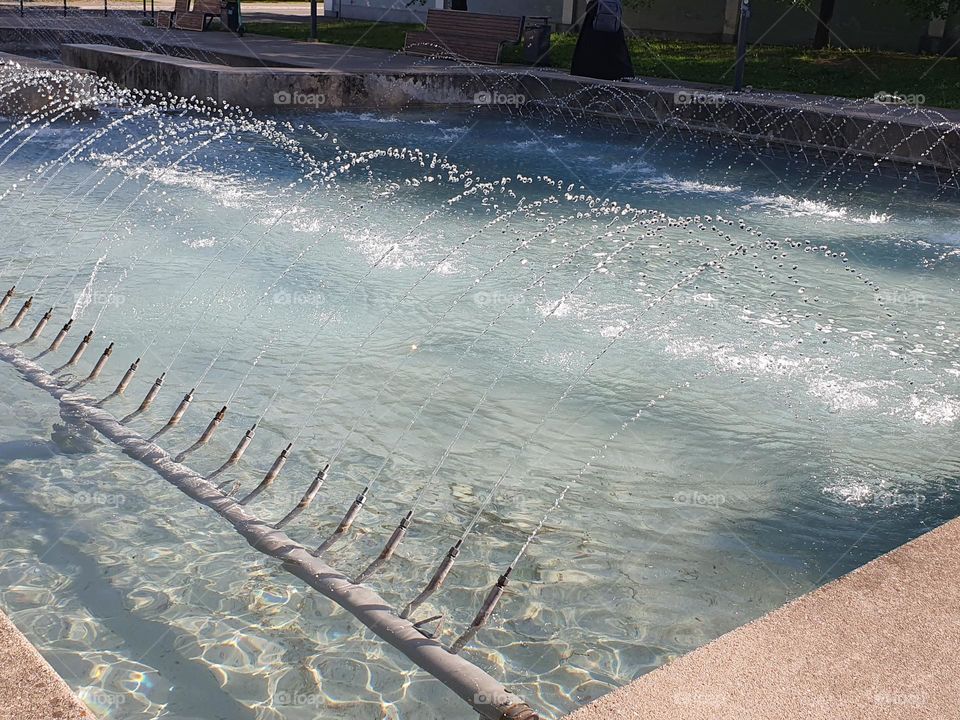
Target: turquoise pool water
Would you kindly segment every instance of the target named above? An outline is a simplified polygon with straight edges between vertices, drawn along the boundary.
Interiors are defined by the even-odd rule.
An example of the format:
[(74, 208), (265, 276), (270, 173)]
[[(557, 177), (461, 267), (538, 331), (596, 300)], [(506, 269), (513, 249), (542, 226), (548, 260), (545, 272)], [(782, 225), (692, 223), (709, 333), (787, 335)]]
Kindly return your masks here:
[[(157, 431), (189, 388), (199, 388), (184, 422), (160, 441), (176, 452), (189, 445), (228, 398), (231, 411), (212, 442), (189, 460), (201, 472), (218, 468), (248, 427), (263, 416), (255, 441), (230, 476), (252, 489), (286, 443), (299, 439), (278, 485), (253, 506), (266, 517), (282, 517), (323, 464), (335, 457), (326, 487), (288, 532), (309, 545), (329, 534), (362, 486), (375, 484), (350, 540), (330, 551), (329, 562), (355, 574), (370, 561), (423, 488), (417, 519), (397, 557), (371, 583), (398, 608), (416, 595), (449, 545), (484, 506), (454, 574), (421, 613), (446, 612), (447, 640), (469, 623), (484, 594), (565, 485), (573, 486), (521, 563), (496, 617), (468, 649), (469, 657), (554, 718), (958, 515), (956, 429), (960, 416), (958, 204), (948, 192), (846, 166), (826, 167), (659, 131), (623, 136), (520, 118), (477, 114), (304, 114), (222, 123), (201, 114), (105, 103), (100, 117), (83, 123), (0, 127), (1, 284), (36, 296), (28, 321), (0, 341), (23, 340), (47, 306), (56, 308), (46, 339), (72, 314), (77, 325), (60, 351), (41, 360), (47, 369), (63, 364), (87, 329), (95, 337), (76, 374), (82, 377), (108, 342), (117, 343), (106, 372), (89, 390), (106, 396), (135, 357), (142, 365), (126, 397), (107, 404), (118, 416), (133, 411), (157, 374), (169, 373), (154, 410), (130, 424), (145, 434)], [(52, 399), (0, 368), (0, 605), (90, 705), (110, 718), (469, 718), (470, 710), (327, 600), (307, 590), (202, 509), (59, 411)], [(503, 476), (490, 505), (483, 499)]]

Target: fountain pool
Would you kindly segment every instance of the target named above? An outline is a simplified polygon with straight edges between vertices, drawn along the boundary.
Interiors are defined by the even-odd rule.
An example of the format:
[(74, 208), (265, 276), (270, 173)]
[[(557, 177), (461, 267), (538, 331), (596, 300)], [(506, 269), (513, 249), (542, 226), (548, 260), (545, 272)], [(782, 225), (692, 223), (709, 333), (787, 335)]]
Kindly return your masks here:
[[(455, 571), (418, 615), (444, 614), (448, 642), (469, 623), (483, 597), (567, 484), (571, 487), (519, 564), (496, 614), (463, 653), (554, 718), (960, 514), (956, 437), (960, 400), (957, 200), (955, 191), (842, 160), (825, 165), (657, 128), (624, 136), (530, 118), (468, 113), (254, 115), (200, 110), (103, 86), (98, 118), (71, 123), (41, 114), (0, 125), (1, 290), (18, 287), (1, 323), (6, 326), (29, 294), (35, 303), (20, 327), (0, 333), (0, 343), (23, 342), (47, 307), (55, 308), (50, 326), (27, 354), (38, 355), (69, 316), (76, 322), (63, 347), (38, 361), (49, 371), (67, 361), (83, 334), (93, 329), (91, 348), (72, 372), (80, 382), (108, 342), (116, 345), (105, 372), (83, 390), (103, 398), (137, 357), (141, 367), (125, 396), (104, 403), (118, 418), (135, 410), (156, 375), (168, 373), (154, 407), (129, 426), (152, 436), (192, 387), (196, 396), (182, 422), (157, 441), (173, 453), (190, 446), (223, 403), (231, 408), (213, 440), (188, 458), (202, 474), (216, 471), (254, 421), (258, 433), (241, 461), (222, 476), (251, 491), (286, 443), (297, 441), (281, 477), (253, 506), (265, 517), (282, 518), (325, 462), (332, 466), (318, 498), (286, 531), (309, 547), (328, 536), (360, 489), (373, 485), (354, 530), (324, 556), (338, 569), (356, 575), (375, 557), (400, 518), (416, 503), (416, 519), (396, 557), (369, 581), (397, 608), (419, 593), (449, 545), (471, 528)], [(110, 718), (470, 718), (476, 714), (337, 607), (246, 546), (233, 531), (73, 418), (4, 363), (0, 372), (0, 605), (90, 705)], [(4, 77), (5, 87), (35, 81), (25, 74)]]

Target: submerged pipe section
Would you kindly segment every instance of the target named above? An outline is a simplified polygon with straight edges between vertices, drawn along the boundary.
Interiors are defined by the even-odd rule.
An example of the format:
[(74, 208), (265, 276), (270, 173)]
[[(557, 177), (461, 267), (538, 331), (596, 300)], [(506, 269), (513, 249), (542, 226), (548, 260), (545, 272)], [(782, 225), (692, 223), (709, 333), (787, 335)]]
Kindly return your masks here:
[(84, 337), (68, 361), (53, 371), (52, 374), (56, 374), (67, 368), (75, 365), (79, 361), (86, 350), (92, 339), (93, 333), (91, 329)]
[(52, 316), (53, 308), (50, 308), (42, 317), (26, 340), (19, 344), (29, 343), (38, 338), (45, 328)]
[(49, 353), (57, 351), (62, 344), (67, 334), (72, 327), (75, 319), (70, 318), (61, 329), (49, 347), (46, 352)]
[(154, 401), (162, 386), (165, 378), (165, 373), (162, 373), (154, 382), (143, 400), (137, 410), (124, 417), (119, 423), (125, 424), (139, 415), (148, 410)]
[(352, 504), (336, 529), (314, 552), (315, 556), (320, 556), (342, 538), (352, 525), (362, 508), (366, 500), (366, 496), (369, 488), (365, 487)]
[(80, 384), (85, 384), (97, 379), (101, 373), (104, 367), (112, 354), (114, 346), (114, 343), (111, 342), (105, 349), (90, 373)]
[(513, 567), (509, 566), (489, 592), (481, 608), (468, 628), (451, 646), (450, 652), (455, 655), (471, 640), (489, 619), (503, 595)]
[[(206, 478), (209, 482), (231, 467), (237, 464), (250, 444), (255, 434), (257, 424), (255, 423), (246, 433), (226, 462), (219, 468)], [(218, 489), (222, 488), (224, 484), (221, 484)]]
[(458, 540), (449, 550), (426, 587), (418, 596), (407, 605), (401, 613), (400, 617), (405, 619), (438, 590), (449, 574), (460, 552), (462, 540)]
[(190, 454), (207, 443), (222, 422), (227, 411), (227, 407), (225, 404), (217, 413), (208, 425), (201, 436), (195, 443), (179, 454), (174, 458), (175, 462), (179, 463)]
[(101, 407), (108, 401), (116, 397), (123, 395), (136, 372), (140, 362), (140, 358), (137, 358), (129, 367), (112, 393), (111, 393), (96, 403), (96, 407)]
[(17, 329), (24, 317), (32, 305), (33, 297), (30, 295), (21, 307), (17, 314), (6, 329)]
[(327, 464), (318, 474), (309, 487), (305, 494), (294, 508), (278, 522), (273, 526), (277, 529), (280, 529), (298, 516), (309, 507), (315, 497), (322, 486), (326, 478), (326, 474), (330, 466)]
[(0, 359), (14, 366), (25, 379), (67, 406), (102, 435), (122, 449), (124, 453), (154, 470), (165, 480), (195, 501), (210, 508), (230, 524), (256, 550), (281, 561), (284, 569), (338, 604), (386, 642), (399, 650), (413, 663), (429, 673), (475, 710), (485, 720), (537, 720), (538, 716), (523, 700), (490, 675), (459, 655), (452, 654), (437, 641), (426, 637), (409, 621), (398, 617), (384, 598), (368, 587), (355, 585), (346, 576), (311, 553), (302, 545), (247, 511), (243, 506), (216, 489), (190, 468), (177, 464), (164, 450), (118, 422), (109, 412), (91, 406), (92, 399), (71, 393), (52, 376), (17, 350), (0, 343)]
[(149, 438), (149, 442), (154, 442), (167, 431), (178, 424), (187, 410), (192, 401), (195, 387), (186, 394), (166, 424), (162, 428)]
[[(261, 482), (255, 489), (238, 502), (239, 504), (245, 505), (256, 498), (260, 494), (273, 482), (282, 470), (286, 463), (293, 444), (290, 442), (277, 458), (274, 463)], [(317, 474), (318, 479), (324, 476), (329, 465), (328, 465)]]
[(394, 531), (378, 557), (364, 570), (355, 578), (354, 583), (359, 585), (368, 579), (386, 563), (393, 555), (396, 549), (404, 538), (410, 525), (413, 514), (413, 509), (407, 513)]
[(114, 396), (122, 396), (129, 385), (139, 366), (140, 358), (137, 358), (130, 366), (115, 389), (113, 393)]
[(0, 314), (2, 314), (6, 309), (15, 293), (16, 286), (12, 286), (5, 294), (2, 300), (0, 300)]

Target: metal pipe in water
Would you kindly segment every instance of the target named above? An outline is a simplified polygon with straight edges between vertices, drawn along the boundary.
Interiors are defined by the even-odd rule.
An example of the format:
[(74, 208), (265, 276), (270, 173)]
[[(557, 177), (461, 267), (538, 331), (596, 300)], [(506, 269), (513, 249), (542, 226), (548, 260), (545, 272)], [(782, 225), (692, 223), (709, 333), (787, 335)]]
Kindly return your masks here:
[(140, 362), (140, 358), (137, 358), (130, 366), (115, 389), (113, 394), (118, 396), (123, 394), (129, 385), (138, 368)]
[(13, 329), (17, 328), (32, 305), (33, 298), (31, 295), (24, 303), (13, 320), (10, 324), (7, 329)]
[(26, 343), (32, 342), (42, 333), (52, 316), (53, 308), (50, 308), (43, 316), (38, 323), (28, 338), (23, 342)]
[(255, 434), (257, 424), (255, 423), (245, 434), (227, 461), (219, 468), (208, 476), (206, 480), (211, 480), (234, 465), (239, 461), (250, 444)]
[(451, 646), (450, 652), (455, 655), (471, 640), (489, 619), (503, 595), (506, 586), (509, 580), (509, 576), (514, 568), (508, 567), (488, 594), (481, 608), (468, 628)]
[[(428, 637), (411, 623), (398, 617), (386, 600), (369, 588), (353, 584), (348, 578), (313, 555), (303, 546), (282, 532), (274, 529), (236, 503), (226, 500), (192, 470), (170, 464), (167, 454), (117, 422), (115, 418), (104, 410), (89, 406), (86, 422), (112, 442), (122, 446), (127, 454), (154, 470), (168, 482), (192, 499), (209, 507), (222, 517), (257, 551), (282, 561), (283, 568), (334, 601), (359, 620), (374, 633), (399, 650), (415, 664), (432, 675), (468, 704), (486, 720), (535, 720), (538, 716), (526, 703), (497, 680), (459, 655), (454, 655), (436, 641)], [(0, 359), (17, 368), (26, 379), (58, 400), (65, 398), (70, 392), (16, 349), (0, 346)]]
[(164, 382), (165, 373), (162, 373), (155, 381), (151, 387), (137, 410), (123, 418), (119, 423), (124, 424), (145, 411), (152, 405)]
[(70, 318), (61, 329), (49, 347), (47, 352), (54, 352), (58, 350), (62, 344), (67, 334), (73, 325), (74, 319)]
[(414, 512), (411, 509), (401, 521), (391, 536), (378, 557), (363, 571), (355, 578), (354, 583), (359, 585), (368, 579), (391, 558), (397, 548), (404, 538), (408, 529)]
[(98, 378), (113, 352), (114, 343), (111, 342), (103, 352), (92, 370), (83, 383), (90, 382)]
[(369, 488), (365, 487), (363, 491), (356, 498), (333, 534), (329, 537), (314, 551), (314, 555), (320, 556), (333, 545), (342, 538), (352, 525), (364, 505)]
[(2, 300), (0, 300), (0, 315), (4, 312), (15, 292), (16, 286), (13, 286), (6, 292)]
[(460, 547), (463, 540), (459, 540), (456, 544), (451, 547), (442, 562), (426, 587), (418, 596), (407, 605), (401, 613), (400, 617), (405, 619), (433, 594), (442, 584), (450, 572), (460, 552)]
[(329, 468), (329, 463), (318, 474), (304, 495), (295, 507), (273, 527), (280, 529), (308, 508), (322, 486), (326, 477), (326, 473)]
[(179, 423), (192, 401), (195, 388), (193, 388), (185, 395), (176, 409), (168, 421), (159, 431), (149, 438), (149, 442), (153, 442), (170, 429)]
[(93, 331), (91, 330), (85, 335), (69, 360), (62, 366), (56, 372), (65, 368), (74, 366), (81, 358), (92, 339)]
[[(239, 505), (245, 505), (256, 498), (260, 494), (275, 480), (287, 462), (288, 456), (294, 444), (290, 443), (279, 455), (271, 468), (258, 486), (245, 497), (239, 501)], [(326, 471), (326, 467), (318, 473), (317, 478), (321, 478)]]
[(207, 443), (221, 423), (227, 411), (227, 407), (225, 404), (217, 413), (208, 425), (201, 436), (195, 443), (179, 454), (174, 458), (175, 462), (179, 463), (194, 451)]

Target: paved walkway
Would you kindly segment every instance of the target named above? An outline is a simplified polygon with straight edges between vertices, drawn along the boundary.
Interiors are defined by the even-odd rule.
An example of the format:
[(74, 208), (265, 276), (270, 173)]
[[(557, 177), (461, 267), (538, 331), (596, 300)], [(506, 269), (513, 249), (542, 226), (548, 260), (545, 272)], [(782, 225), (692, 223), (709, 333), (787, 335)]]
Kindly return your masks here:
[(567, 717), (571, 720), (960, 720), (960, 676), (957, 656), (960, 649), (960, 527), (959, 518), (907, 544), (849, 574), (613, 692)]
[[(0, 4), (0, 29), (29, 31), (49, 42), (89, 42), (83, 35), (99, 35), (131, 40), (162, 52), (180, 48), (183, 56), (223, 57), (244, 58), (243, 64), (251, 66), (307, 68), (321, 71), (366, 72), (379, 70), (446, 69), (462, 66), (455, 61), (435, 60), (379, 49), (290, 40), (271, 36), (248, 34), (240, 37), (228, 32), (195, 32), (144, 26), (142, 12), (138, 10), (111, 10), (107, 16), (94, 10), (70, 11), (66, 17), (51, 7), (45, 9), (31, 8), (21, 17), (9, 4)], [(244, 20), (252, 20), (250, 6), (269, 8), (287, 3), (250, 3), (243, 6)]]
[[(310, 18), (310, 3), (302, 0), (287, 0), (272, 2), (242, 2), (242, 12), (247, 21), (261, 21), (268, 20), (292, 22), (300, 21), (307, 22)], [(53, 13), (62, 12), (63, 4), (62, 0), (25, 0), (25, 13)], [(104, 6), (103, 0), (67, 0), (68, 11), (85, 10), (102, 14)], [(107, 0), (108, 12), (129, 11), (143, 11), (143, 0)], [(155, 10), (167, 10), (173, 7), (173, 0), (147, 0), (146, 7), (149, 12), (151, 4)], [(4, 0), (0, 4), (5, 8), (18, 8), (18, 0)], [(318, 13), (320, 21), (331, 21), (323, 17), (323, 2), (318, 2)]]
[(94, 720), (94, 716), (4, 614), (0, 611), (0, 720)]

